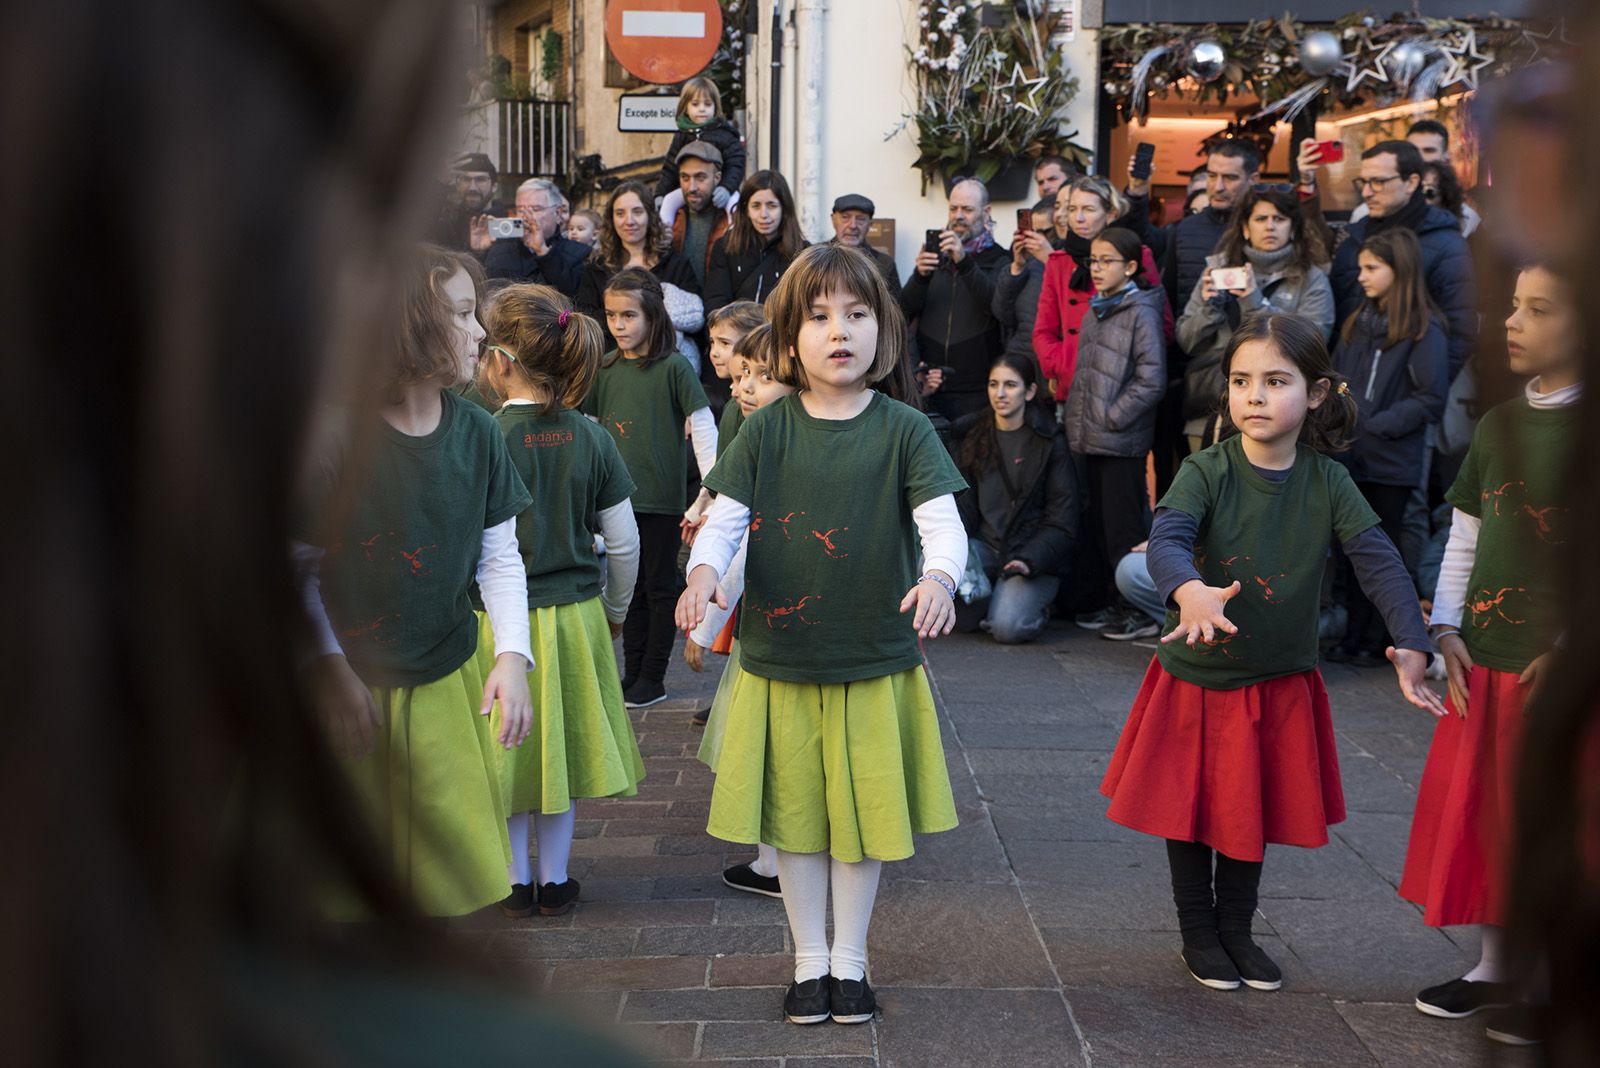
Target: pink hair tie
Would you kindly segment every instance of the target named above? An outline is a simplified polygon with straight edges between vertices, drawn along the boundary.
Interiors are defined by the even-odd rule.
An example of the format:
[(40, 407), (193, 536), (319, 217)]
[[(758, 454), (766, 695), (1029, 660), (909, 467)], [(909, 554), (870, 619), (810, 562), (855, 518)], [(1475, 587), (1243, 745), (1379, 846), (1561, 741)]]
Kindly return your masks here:
[(558, 314), (558, 324), (560, 328), (564, 329), (568, 322), (571, 312), (564, 309)]

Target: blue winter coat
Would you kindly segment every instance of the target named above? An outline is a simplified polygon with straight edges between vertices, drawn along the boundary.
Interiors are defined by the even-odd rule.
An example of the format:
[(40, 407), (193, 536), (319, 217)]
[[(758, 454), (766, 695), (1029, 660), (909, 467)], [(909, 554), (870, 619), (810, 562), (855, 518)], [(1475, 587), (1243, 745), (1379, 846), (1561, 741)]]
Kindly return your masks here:
[(1346, 377), (1360, 412), (1351, 449), (1338, 457), (1348, 468), (1355, 481), (1397, 486), (1417, 486), (1423, 469), (1426, 427), (1442, 417), (1450, 381), (1447, 369), (1447, 337), (1441, 324), (1435, 319), (1422, 340), (1405, 339), (1391, 346), (1387, 341), (1387, 317), (1370, 310), (1358, 311), (1348, 339), (1341, 338), (1334, 351), (1335, 368)]

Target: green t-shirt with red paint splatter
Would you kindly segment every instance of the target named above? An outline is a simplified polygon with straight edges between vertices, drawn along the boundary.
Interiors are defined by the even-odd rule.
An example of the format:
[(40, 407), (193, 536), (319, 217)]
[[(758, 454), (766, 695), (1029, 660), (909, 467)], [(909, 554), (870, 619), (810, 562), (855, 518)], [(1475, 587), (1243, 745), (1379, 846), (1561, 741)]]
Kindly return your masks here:
[(644, 366), (613, 351), (603, 359), (593, 388), (581, 407), (585, 414), (595, 416), (614, 441), (638, 489), (632, 496), (634, 513), (680, 515), (687, 506), (688, 447), (685, 435), (686, 421), (692, 413), (710, 405), (689, 361), (676, 352)]
[[(1177, 642), (1159, 647), (1158, 656), (1164, 670), (1180, 679), (1212, 689), (1234, 689), (1312, 669), (1318, 662), (1318, 627), (1322, 578), (1332, 538), (1347, 540), (1380, 523), (1341, 463), (1301, 444), (1288, 478), (1277, 483), (1254, 471), (1243, 452), (1241, 437), (1236, 435), (1186, 459), (1158, 507), (1176, 509), (1198, 520), (1194, 564), (1208, 586), (1225, 587), (1239, 580), (1242, 592), (1227, 603), (1225, 611), (1239, 632), (1210, 645)], [(1163, 632), (1169, 632), (1178, 623), (1178, 612), (1170, 610)]]
[(1562, 627), (1561, 592), (1557, 579), (1557, 556), (1571, 533), (1571, 517), (1563, 477), (1580, 429), (1577, 405), (1536, 410), (1522, 397), (1490, 409), (1477, 426), (1464, 463), (1446, 498), (1452, 506), (1481, 521), (1460, 630), (1474, 662), (1496, 670), (1521, 673), (1532, 660), (1551, 649)]
[(875, 392), (864, 412), (848, 420), (822, 420), (807, 414), (799, 394), (788, 395), (750, 415), (704, 484), (751, 508), (751, 517), (739, 633), (742, 670), (764, 678), (828, 684), (875, 678), (918, 666), (922, 657), (910, 616), (899, 614), (898, 605), (917, 577), (918, 545), (912, 509), (966, 486), (925, 414)]
[(543, 405), (510, 403), (493, 416), (505, 438), (513, 464), (535, 503), (517, 518), (517, 540), (527, 574), (529, 608), (578, 603), (599, 596), (601, 589), (601, 565), (594, 548), (594, 535), (599, 532), (599, 513), (628, 500), (635, 486), (612, 440), (592, 421), (572, 409), (548, 413)]
[[(483, 531), (521, 514), (533, 501), (507, 454), (505, 440), (489, 413), (452, 392), (444, 392), (440, 425), (431, 434), (413, 438), (380, 421), (368, 456), (358, 450), (353, 469), (346, 455), (329, 451), (320, 464), (310, 502), (315, 516), (332, 509), (343, 517), (339, 530), (306, 539), (326, 547), (320, 575), (322, 597), (334, 630), (354, 671), (370, 686), (413, 687), (447, 676), (474, 654), (478, 630), (468, 592), (480, 557)], [(340, 481), (349, 473), (360, 480), (346, 490)]]

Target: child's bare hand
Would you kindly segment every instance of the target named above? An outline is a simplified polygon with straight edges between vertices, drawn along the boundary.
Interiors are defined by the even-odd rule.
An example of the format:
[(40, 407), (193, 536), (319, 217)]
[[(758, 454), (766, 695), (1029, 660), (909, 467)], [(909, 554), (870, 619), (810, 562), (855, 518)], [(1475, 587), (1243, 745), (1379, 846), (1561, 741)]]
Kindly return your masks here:
[(1528, 699), (1529, 703), (1534, 700), (1549, 677), (1552, 670), (1555, 651), (1550, 651), (1543, 654), (1533, 660), (1519, 677), (1519, 684), (1529, 687)]
[(1230, 636), (1237, 633), (1237, 628), (1225, 615), (1225, 605), (1242, 590), (1238, 580), (1227, 587), (1208, 587), (1201, 580), (1193, 579), (1177, 589), (1173, 596), (1180, 609), (1180, 620), (1172, 631), (1160, 640), (1164, 644), (1183, 639), (1191, 648), (1199, 641), (1205, 644), (1214, 644), (1219, 632)]
[(684, 661), (691, 670), (701, 674), (704, 670), (704, 658), (706, 650), (691, 638), (686, 638), (683, 655)]
[(1449, 694), (1458, 716), (1464, 719), (1468, 713), (1469, 676), (1474, 664), (1459, 633), (1451, 632), (1438, 637), (1438, 645), (1446, 667)]
[(1448, 713), (1443, 702), (1436, 693), (1426, 686), (1425, 673), (1431, 654), (1415, 650), (1398, 649), (1392, 646), (1386, 649), (1387, 658), (1394, 664), (1402, 694), (1409, 703), (1438, 717), (1443, 717)]
[(712, 603), (725, 610), (728, 606), (726, 594), (720, 584), (714, 568), (703, 563), (693, 569), (687, 580), (686, 587), (675, 608), (675, 622), (677, 627), (687, 634), (703, 621), (708, 604)]
[(527, 683), (527, 673), (531, 667), (522, 655), (508, 652), (499, 655), (485, 682), (483, 702), (480, 707), (480, 715), (489, 716), (496, 701), (500, 705), (501, 723), (497, 738), (504, 748), (510, 749), (520, 745), (530, 733), (532, 718), (531, 698)]
[(308, 669), (312, 700), (330, 740), (336, 748), (355, 760), (362, 760), (373, 751), (375, 732), (382, 727), (382, 720), (370, 693), (342, 655), (331, 655), (318, 658)]
[(939, 582), (930, 578), (920, 582), (907, 593), (898, 607), (902, 614), (914, 608), (913, 625), (920, 638), (932, 638), (948, 634), (953, 628), (955, 621), (955, 610), (947, 589)]
[(623, 632), (624, 626), (623, 622), (611, 621), (608, 618), (608, 627), (611, 638), (615, 640), (621, 637)]

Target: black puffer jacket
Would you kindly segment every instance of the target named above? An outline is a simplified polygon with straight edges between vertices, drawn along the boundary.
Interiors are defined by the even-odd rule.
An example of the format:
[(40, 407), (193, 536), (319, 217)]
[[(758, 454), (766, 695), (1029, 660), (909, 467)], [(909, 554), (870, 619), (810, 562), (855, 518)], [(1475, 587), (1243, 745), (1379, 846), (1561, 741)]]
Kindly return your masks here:
[(1435, 320), (1421, 340), (1405, 339), (1392, 345), (1387, 342), (1388, 318), (1368, 308), (1357, 312), (1348, 340), (1341, 338), (1334, 352), (1335, 368), (1348, 379), (1350, 392), (1357, 402), (1359, 414), (1351, 449), (1340, 457), (1356, 481), (1398, 486), (1415, 486), (1423, 467), (1426, 427), (1442, 418), (1449, 386), (1448, 343), (1443, 326)]
[(762, 248), (735, 253), (728, 249), (728, 234), (716, 241), (711, 250), (704, 289), (705, 310), (708, 314), (734, 301), (751, 301), (764, 304), (791, 261), (781, 256), (777, 248), (778, 238), (774, 238)]
[[(1034, 576), (1061, 574), (1066, 569), (1076, 532), (1080, 505), (1076, 478), (1062, 428), (1042, 412), (1030, 410), (1026, 425), (1032, 432), (1012, 483), (1017, 491), (1004, 527), (1001, 545), (993, 546), (1002, 565), (1014, 559), (1024, 561)], [(970, 488), (958, 495), (957, 504), (969, 537), (978, 537), (982, 524), (978, 497), (985, 488), (1009, 493), (997, 464), (987, 464), (980, 470), (958, 458), (958, 465)], [(955, 427), (957, 437), (984, 432), (993, 426), (993, 412), (985, 409), (958, 420)]]

